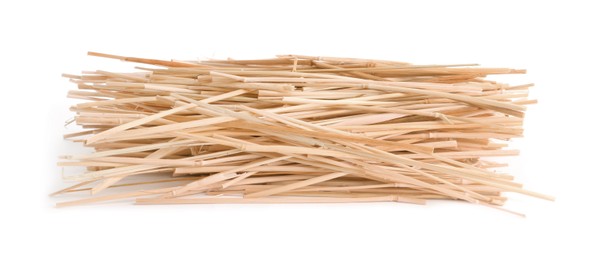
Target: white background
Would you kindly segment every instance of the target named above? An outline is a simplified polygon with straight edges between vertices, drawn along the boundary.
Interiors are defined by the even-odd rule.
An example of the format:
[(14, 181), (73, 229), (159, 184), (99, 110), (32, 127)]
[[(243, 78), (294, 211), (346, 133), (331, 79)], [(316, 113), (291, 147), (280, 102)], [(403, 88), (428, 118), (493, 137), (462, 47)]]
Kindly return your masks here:
[[(474, 1), (413, 1), (409, 3), (292, 1), (285, 2), (169, 1), (14, 1), (0, 3), (1, 147), (0, 212), (0, 259), (387, 259), (561, 259), (592, 259), (591, 238), (591, 116), (592, 72), (591, 9), (584, 4), (571, 1), (494, 1), (490, 3)], [(529, 189), (557, 196), (556, 203), (512, 195), (507, 207), (527, 214), (527, 219), (480, 206), (451, 202), (431, 202), (426, 206), (386, 203), (346, 205), (232, 205), (132, 206), (128, 203), (57, 209), (52, 207), (57, 200), (46, 195), (61, 187), (60, 170), (55, 164), (58, 155), (72, 152), (74, 148), (61, 140), (63, 122), (70, 117), (66, 92), (74, 87), (59, 75), (97, 69), (118, 70), (131, 66), (118, 62), (85, 56), (88, 50), (124, 55), (166, 59), (227, 58), (261, 58), (279, 54), (298, 54), (389, 59), (425, 64), (479, 63), (485, 66), (527, 68), (529, 74), (508, 80), (537, 83), (531, 94), (540, 103), (529, 108), (524, 139), (514, 142), (513, 146), (522, 150), (521, 156), (510, 160), (512, 173)]]

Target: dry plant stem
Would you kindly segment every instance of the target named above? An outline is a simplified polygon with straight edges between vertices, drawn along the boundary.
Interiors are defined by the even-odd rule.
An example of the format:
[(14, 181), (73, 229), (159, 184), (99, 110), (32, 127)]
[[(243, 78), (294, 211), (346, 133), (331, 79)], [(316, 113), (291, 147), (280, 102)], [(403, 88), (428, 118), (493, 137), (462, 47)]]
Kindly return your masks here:
[(400, 201), (398, 197), (391, 195), (386, 196), (370, 197), (337, 198), (315, 197), (305, 197), (295, 198), (291, 197), (277, 198), (201, 198), (179, 199), (137, 199), (136, 204), (217, 204), (221, 203), (229, 204), (260, 203), (264, 204), (271, 203), (348, 203), (371, 202), (395, 202)]
[[(496, 208), (506, 202), (501, 192), (514, 192), (549, 200), (554, 197), (523, 189), (510, 175), (496, 173), (492, 170), (505, 164), (486, 161), (482, 157), (518, 155), (518, 151), (505, 149), (507, 140), (523, 136), (522, 126), (526, 105), (536, 103), (528, 98), (529, 84), (513, 86), (484, 79), (487, 75), (526, 73), (522, 70), (479, 67), (475, 64), (421, 65), (393, 61), (297, 55), (280, 55), (272, 59), (238, 60), (168, 61), (89, 52), (89, 55), (143, 64), (137, 72), (86, 71), (81, 75), (63, 74), (80, 89), (70, 91), (67, 96), (84, 100), (70, 109), (77, 115), (66, 124), (76, 122), (85, 130), (63, 135), (68, 139), (94, 149), (94, 153), (63, 156), (57, 165), (86, 167), (86, 172), (64, 177), (76, 183), (53, 194), (90, 191), (92, 197), (57, 204), (70, 206), (107, 201), (136, 199), (136, 204), (279, 203), (401, 202), (423, 204), (426, 199), (447, 199), (460, 200)], [(110, 189), (112, 194), (96, 195)], [(144, 189), (148, 184), (159, 188)]]

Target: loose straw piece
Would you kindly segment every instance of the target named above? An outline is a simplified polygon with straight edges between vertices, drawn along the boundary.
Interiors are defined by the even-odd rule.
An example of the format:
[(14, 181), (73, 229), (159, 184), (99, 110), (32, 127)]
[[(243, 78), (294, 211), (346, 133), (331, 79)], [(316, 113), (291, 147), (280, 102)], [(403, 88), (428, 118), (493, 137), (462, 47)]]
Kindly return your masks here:
[[(511, 86), (483, 78), (491, 74), (514, 74), (526, 71), (500, 68), (480, 68), (475, 64), (421, 65), (381, 60), (293, 55), (280, 55), (273, 59), (239, 60), (167, 61), (88, 52), (94, 56), (144, 64), (140, 72), (90, 71), (79, 75), (63, 74), (79, 87), (68, 95), (86, 101), (70, 108), (76, 115), (72, 121), (86, 129), (63, 136), (94, 149), (94, 153), (63, 156), (59, 166), (86, 166), (86, 172), (65, 178), (79, 182), (53, 194), (91, 191), (92, 197), (57, 204), (61, 207), (115, 200), (136, 199), (136, 204), (271, 203), (401, 202), (423, 204), (426, 199), (454, 199), (497, 208), (505, 202), (502, 192), (514, 192), (549, 200), (554, 197), (523, 189), (510, 175), (496, 173), (491, 169), (505, 164), (484, 161), (482, 157), (518, 155), (518, 151), (504, 149), (508, 140), (521, 136), (525, 105), (536, 103), (526, 98), (529, 85)], [(97, 195), (111, 189), (110, 195)], [(162, 187), (146, 189), (148, 184)]]

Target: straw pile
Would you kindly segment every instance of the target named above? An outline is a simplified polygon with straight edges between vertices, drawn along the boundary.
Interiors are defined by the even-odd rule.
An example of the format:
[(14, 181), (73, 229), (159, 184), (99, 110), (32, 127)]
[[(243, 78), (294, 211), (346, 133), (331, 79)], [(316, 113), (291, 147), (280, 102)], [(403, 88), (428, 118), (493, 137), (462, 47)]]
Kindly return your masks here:
[[(512, 86), (484, 79), (487, 75), (524, 73), (526, 71), (501, 68), (482, 68), (472, 64), (442, 65), (416, 65), (394, 61), (290, 55), (278, 56), (272, 59), (249, 60), (168, 61), (118, 56), (90, 52), (89, 55), (143, 64), (139, 72), (121, 73), (102, 71), (85, 72), (81, 75), (64, 75), (80, 88), (69, 92), (69, 97), (87, 101), (70, 108), (76, 115), (74, 120), (84, 131), (65, 135), (66, 139), (81, 143), (96, 150), (90, 154), (63, 156), (58, 165), (84, 167), (86, 172), (64, 178), (78, 183), (54, 194), (88, 191), (94, 196), (57, 204), (64, 206), (123, 199), (134, 200), (138, 204), (249, 203), (322, 203), (390, 201), (422, 204), (428, 199), (452, 199), (496, 207), (506, 202), (501, 192), (515, 192), (545, 199), (553, 197), (526, 190), (509, 175), (494, 172), (492, 168), (505, 166), (482, 157), (518, 155), (518, 151), (505, 149), (509, 139), (521, 136), (525, 105), (535, 102), (527, 98), (529, 85)], [(106, 189), (112, 191), (97, 196)]]

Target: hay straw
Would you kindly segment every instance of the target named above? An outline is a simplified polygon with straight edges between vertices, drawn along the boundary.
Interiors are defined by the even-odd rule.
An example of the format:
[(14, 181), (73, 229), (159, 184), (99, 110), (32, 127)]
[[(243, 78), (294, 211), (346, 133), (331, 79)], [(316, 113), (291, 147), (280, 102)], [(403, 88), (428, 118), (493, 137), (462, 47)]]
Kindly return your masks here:
[[(96, 70), (77, 75), (63, 74), (80, 89), (69, 92), (69, 97), (86, 100), (70, 108), (76, 115), (74, 121), (85, 130), (68, 134), (63, 137), (95, 149), (95, 153), (63, 156), (58, 165), (85, 167), (85, 172), (64, 178), (77, 183), (54, 194), (91, 191), (92, 197), (56, 204), (67, 206), (105, 201), (133, 199), (139, 204), (262, 203), (400, 202), (422, 204), (429, 199), (449, 199), (496, 207), (507, 201), (502, 192), (514, 192), (549, 200), (554, 197), (523, 189), (509, 174), (494, 173), (493, 168), (505, 165), (488, 161), (482, 157), (518, 155), (518, 151), (505, 149), (508, 140), (521, 136), (525, 105), (536, 101), (527, 99), (529, 85), (513, 86), (484, 79), (490, 74), (520, 74), (526, 71), (501, 68), (481, 68), (474, 64), (422, 65), (379, 60), (293, 55), (281, 55), (271, 59), (250, 60), (165, 61), (89, 52), (89, 55), (143, 64), (137, 72), (125, 73)], [(101, 195), (107, 189), (111, 194)]]

